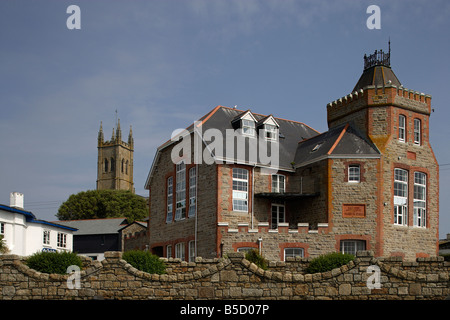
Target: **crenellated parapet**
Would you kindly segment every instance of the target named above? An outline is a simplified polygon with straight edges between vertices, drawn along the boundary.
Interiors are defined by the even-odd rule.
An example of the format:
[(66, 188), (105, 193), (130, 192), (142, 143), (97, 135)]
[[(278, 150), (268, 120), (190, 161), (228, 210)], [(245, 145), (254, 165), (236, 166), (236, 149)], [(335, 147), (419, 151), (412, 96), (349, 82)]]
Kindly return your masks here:
[(370, 85), (346, 95), (327, 104), (328, 124), (339, 119), (367, 108), (374, 107), (393, 106), (407, 110), (427, 115), (431, 114), (431, 95), (420, 92), (400, 86), (393, 85), (389, 83), (382, 87), (378, 86)]

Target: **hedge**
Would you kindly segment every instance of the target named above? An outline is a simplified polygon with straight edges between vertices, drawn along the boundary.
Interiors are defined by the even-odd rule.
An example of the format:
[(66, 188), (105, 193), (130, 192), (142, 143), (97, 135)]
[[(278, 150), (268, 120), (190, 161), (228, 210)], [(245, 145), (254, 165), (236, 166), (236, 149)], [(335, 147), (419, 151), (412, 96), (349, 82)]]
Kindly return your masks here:
[(135, 268), (142, 271), (153, 274), (164, 274), (165, 272), (166, 266), (162, 260), (158, 256), (154, 255), (147, 251), (134, 250), (130, 250), (123, 253), (122, 258)]
[(245, 257), (245, 259), (253, 263), (262, 269), (265, 270), (268, 268), (267, 265), (267, 260), (261, 255), (259, 253), (256, 249), (253, 249), (246, 252)]
[(25, 263), (27, 266), (39, 272), (53, 274), (51, 273), (62, 274), (66, 274), (68, 267), (73, 265), (78, 266), (81, 270), (82, 266), (82, 261), (80, 257), (75, 253), (71, 252), (38, 252), (26, 258)]
[(316, 273), (330, 271), (341, 266), (346, 264), (355, 259), (355, 255), (347, 254), (336, 252), (333, 253), (325, 254), (311, 260), (310, 264), (306, 269), (306, 273)]

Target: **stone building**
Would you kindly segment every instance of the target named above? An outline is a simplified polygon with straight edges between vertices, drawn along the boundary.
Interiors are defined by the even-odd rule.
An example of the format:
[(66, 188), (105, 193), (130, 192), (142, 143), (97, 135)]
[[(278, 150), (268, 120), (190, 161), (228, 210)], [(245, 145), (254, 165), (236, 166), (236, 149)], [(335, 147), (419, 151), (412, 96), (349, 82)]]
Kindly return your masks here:
[(289, 256), (314, 257), (325, 253), (337, 251), (352, 253), (362, 250), (372, 250), (377, 257), (400, 256), (408, 260), (438, 255), (439, 182), (438, 165), (429, 141), (429, 117), (431, 113), (431, 96), (403, 87), (391, 68), (389, 52), (378, 51), (364, 58), (364, 71), (351, 93), (327, 105), (328, 132), (320, 133), (302, 123), (238, 109), (218, 106), (185, 130), (158, 148), (146, 182), (150, 197), (149, 230), (149, 247), (154, 254), (191, 261), (197, 256), (208, 258), (220, 256), (229, 252), (257, 249), (269, 260), (284, 260)]
[(134, 138), (133, 140), (131, 125), (127, 142), (122, 141), (122, 132), (120, 126), (120, 118), (117, 122), (117, 130), (113, 130), (111, 140), (105, 141), (101, 122), (98, 136), (98, 151), (97, 174), (97, 190), (128, 190), (134, 193), (133, 168)]

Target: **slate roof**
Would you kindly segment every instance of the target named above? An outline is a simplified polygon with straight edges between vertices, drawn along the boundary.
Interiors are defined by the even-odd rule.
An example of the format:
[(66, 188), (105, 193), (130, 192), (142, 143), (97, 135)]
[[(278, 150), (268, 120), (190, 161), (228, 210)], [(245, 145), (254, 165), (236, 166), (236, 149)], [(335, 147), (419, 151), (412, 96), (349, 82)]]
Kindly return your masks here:
[(71, 220), (57, 221), (58, 224), (78, 229), (79, 230), (73, 234), (78, 235), (113, 234), (117, 234), (121, 228), (127, 225), (127, 221), (126, 218), (108, 218), (106, 219), (95, 219), (75, 220)]
[[(274, 117), (279, 126), (279, 135), (278, 139), (279, 143), (279, 164), (280, 168), (291, 168), (291, 162), (293, 161), (298, 141), (304, 138), (310, 138), (320, 133), (317, 132), (317, 131), (302, 123)], [(226, 131), (228, 129), (234, 129), (232, 125), (231, 121), (243, 111), (224, 107), (221, 107), (206, 121), (202, 125), (203, 131), (213, 128), (218, 129), (227, 140), (228, 138)], [(234, 159), (238, 162), (246, 162), (251, 159), (248, 153), (245, 154), (245, 158), (240, 157), (237, 148), (237, 142), (235, 142)], [(247, 138), (245, 150), (249, 150), (249, 144), (253, 143), (257, 143), (255, 138)], [(258, 122), (269, 116), (253, 113), (252, 114)], [(222, 155), (226, 158), (226, 143), (224, 143)], [(258, 164), (261, 164), (261, 159), (257, 159)]]
[(393, 86), (394, 85), (398, 87), (402, 85), (401, 84), (397, 77), (391, 68), (386, 66), (382, 66), (378, 65), (379, 66), (374, 66), (364, 70), (357, 83), (352, 91), (353, 92), (362, 89), (367, 86), (373, 85), (375, 86), (382, 87), (390, 82)]
[(350, 124), (339, 126), (328, 131), (309, 139), (299, 142), (294, 159), (295, 167), (301, 166), (321, 160), (330, 157), (347, 157), (351, 158), (360, 157), (372, 157), (377, 158), (380, 156), (380, 152), (374, 144), (366, 139)]
[[(321, 134), (305, 124), (300, 122), (273, 117), (279, 127), (279, 164), (279, 170), (293, 171), (296, 167), (328, 157), (338, 156), (379, 157), (380, 153), (374, 144), (367, 140), (350, 124), (334, 128)], [(222, 151), (210, 149), (215, 152), (216, 160), (221, 160), (225, 163), (228, 159), (231, 163), (251, 164), (255, 163), (250, 161), (249, 150), (252, 143), (257, 144), (257, 138), (245, 138), (245, 147), (238, 150), (236, 140), (234, 144), (234, 158), (227, 158), (226, 141), (236, 128), (235, 123), (241, 116), (250, 111), (218, 106), (186, 129), (191, 134), (194, 130), (194, 124), (199, 128), (200, 123), (202, 138), (207, 130), (212, 129), (218, 130), (224, 138)], [(159, 153), (174, 142), (169, 140), (158, 148), (150, 171), (145, 186), (149, 187), (151, 176), (159, 158)], [(270, 115), (263, 115), (251, 112), (256, 121), (256, 126), (264, 120), (270, 117)], [(258, 155), (256, 161), (257, 166), (264, 166)], [(240, 155), (238, 151), (245, 150), (245, 154)], [(204, 143), (212, 145), (212, 141), (208, 140)], [(270, 155), (270, 149), (266, 155)], [(317, 145), (317, 149), (313, 150)]]

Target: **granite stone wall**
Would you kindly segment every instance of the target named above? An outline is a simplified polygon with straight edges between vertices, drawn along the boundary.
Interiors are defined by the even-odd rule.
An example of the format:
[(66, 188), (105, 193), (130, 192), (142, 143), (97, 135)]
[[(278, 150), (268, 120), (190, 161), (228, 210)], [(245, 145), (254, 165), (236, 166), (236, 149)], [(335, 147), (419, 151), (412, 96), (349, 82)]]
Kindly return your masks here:
[(197, 258), (195, 262), (183, 262), (176, 259), (165, 259), (167, 266), (167, 273), (162, 275), (150, 274), (137, 270), (122, 259), (120, 252), (106, 252), (102, 262), (85, 260), (85, 265), (81, 272), (62, 275), (40, 273), (27, 267), (17, 255), (0, 255), (0, 286), (1, 300), (29, 300), (33, 299), (58, 300), (130, 299), (135, 300), (176, 300), (199, 299), (214, 300), (218, 299), (287, 300), (297, 299), (344, 300), (362, 300), (381, 299), (388, 300), (419, 299), (442, 300), (450, 295), (449, 280), (450, 263), (444, 262), (441, 257), (425, 258), (418, 258), (413, 262), (404, 262), (401, 257), (375, 258), (372, 251), (360, 251), (355, 260), (346, 265), (324, 273), (306, 274), (304, 271), (309, 259), (290, 259), (286, 262), (270, 262), (268, 270), (263, 270), (245, 259), (242, 253), (230, 253), (224, 259), (207, 259)]

